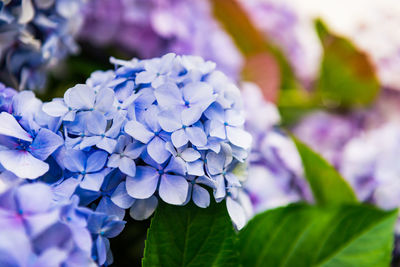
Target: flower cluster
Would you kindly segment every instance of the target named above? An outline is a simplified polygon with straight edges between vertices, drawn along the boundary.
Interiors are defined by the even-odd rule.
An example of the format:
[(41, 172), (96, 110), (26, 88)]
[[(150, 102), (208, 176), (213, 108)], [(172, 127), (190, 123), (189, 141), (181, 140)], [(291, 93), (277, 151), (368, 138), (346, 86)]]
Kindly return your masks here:
[(237, 201), (242, 178), (233, 174), (236, 167), (243, 163), (251, 144), (251, 136), (243, 130), (244, 119), (239, 90), (220, 72), (214, 70), (215, 64), (197, 57), (168, 54), (161, 58), (126, 61), (111, 59), (117, 66), (116, 71), (96, 72), (88, 79), (86, 84), (80, 84), (66, 91), (63, 99), (56, 99), (43, 105), (44, 112), (59, 121), (65, 141), (65, 146), (59, 151), (57, 159), (66, 159), (58, 164), (66, 170), (63, 183), (67, 182), (76, 184), (78, 193), (86, 204), (100, 199), (97, 209), (119, 215), (123, 214), (124, 210), (131, 207), (130, 213), (134, 219), (144, 219), (151, 215), (158, 203), (158, 197), (169, 204), (183, 205), (192, 199), (197, 206), (205, 208), (211, 203), (208, 189), (213, 191), (215, 200), (219, 202), (226, 198), (228, 210), (235, 223), (240, 229), (246, 221), (245, 213)]
[[(110, 264), (112, 260), (108, 238), (117, 236), (124, 227), (125, 210), (130, 208), (130, 215), (137, 220), (146, 219), (153, 213), (160, 199), (169, 204), (184, 205), (192, 200), (199, 207), (206, 208), (211, 202), (210, 192), (218, 203), (225, 199), (228, 212), (237, 228), (242, 228), (250, 216), (248, 199), (241, 186), (245, 178), (243, 170), (252, 139), (251, 135), (244, 130), (244, 114), (239, 89), (221, 72), (214, 70), (215, 64), (197, 57), (168, 54), (160, 58), (140, 61), (136, 59), (129, 61), (111, 60), (117, 66), (115, 70), (94, 72), (85, 84), (79, 84), (67, 90), (64, 96), (43, 104), (31, 91), (18, 92), (0, 85), (0, 208), (9, 209), (0, 221), (10, 228), (17, 220), (22, 228), (7, 234), (17, 236), (16, 240), (30, 247), (39, 265), (49, 257), (69, 267), (68, 261), (85, 262), (82, 266), (88, 266), (90, 258), (99, 265)], [(0, 243), (0, 253), (7, 253), (18, 243)], [(30, 219), (37, 214), (37, 220)], [(66, 232), (58, 237), (53, 235)]]
[(239, 75), (242, 58), (233, 43), (230, 36), (224, 32), (212, 16), (211, 6), (208, 1), (162, 0), (134, 0), (130, 1), (118, 0), (91, 0), (87, 6), (85, 14), (85, 21), (83, 29), (80, 35), (82, 39), (87, 40), (96, 45), (101, 44), (114, 44), (130, 52), (136, 53), (141, 57), (149, 58), (162, 55), (169, 52), (201, 56), (206, 59), (216, 62), (218, 68), (231, 77), (235, 78)]
[(78, 48), (74, 40), (74, 36), (78, 31), (82, 22), (81, 10), (83, 6), (83, 0), (12, 0), (0, 2), (0, 29), (1, 33), (0, 52), (0, 76), (2, 80), (14, 85), (20, 89), (38, 89), (43, 88), (46, 80), (45, 71), (56, 64), (60, 60), (64, 58), (71, 53), (77, 52)]
[(76, 199), (66, 202), (55, 203), (53, 200), (54, 195), (50, 187), (43, 183), (34, 183), (30, 184), (24, 184), (13, 187), (9, 190), (0, 194), (0, 234), (2, 238), (0, 240), (0, 263), (4, 266), (94, 266), (91, 256), (92, 242), (90, 233), (87, 227), (87, 221), (90, 210), (83, 208), (77, 207)]
[(259, 88), (255, 84), (248, 83), (243, 85), (243, 95), (245, 110), (247, 114), (245, 128), (253, 135), (253, 144), (248, 163), (248, 178), (244, 186), (250, 197), (254, 211), (257, 213), (272, 208), (303, 200), (310, 201), (312, 200), (311, 192), (303, 175), (303, 170), (300, 157), (292, 140), (278, 128), (280, 117), (276, 106), (271, 103), (265, 101)]
[[(108, 238), (113, 237), (122, 231), (125, 223), (122, 218), (115, 215), (99, 209), (94, 210), (78, 207), (78, 203), (84, 206), (83, 198), (79, 199), (78, 195), (74, 194), (76, 185), (70, 181), (63, 183), (64, 177), (63, 171), (57, 161), (57, 151), (62, 149), (64, 142), (61, 134), (58, 130), (59, 122), (42, 111), (42, 102), (29, 91), (18, 92), (1, 84), (0, 120), (2, 125), (0, 129), (0, 214), (1, 236), (7, 236), (0, 245), (0, 254), (4, 253), (14, 255), (16, 246), (23, 246), (24, 257), (9, 257), (11, 262), (20, 266), (25, 266), (27, 259), (32, 266), (48, 266), (43, 264), (48, 261), (55, 263), (51, 266), (64, 264), (68, 266), (89, 266), (92, 260), (101, 265), (112, 262)], [(14, 240), (10, 242), (5, 240)]]

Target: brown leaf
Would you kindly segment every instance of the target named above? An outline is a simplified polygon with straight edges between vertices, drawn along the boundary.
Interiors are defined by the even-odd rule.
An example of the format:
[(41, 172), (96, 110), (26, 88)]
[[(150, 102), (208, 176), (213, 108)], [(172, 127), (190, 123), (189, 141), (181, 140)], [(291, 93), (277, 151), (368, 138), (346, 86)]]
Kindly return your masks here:
[(244, 80), (251, 81), (257, 84), (261, 88), (264, 98), (275, 103), (277, 101), (278, 93), (280, 82), (280, 71), (279, 66), (275, 58), (271, 54), (267, 52), (255, 54), (247, 57), (245, 63), (243, 70), (242, 76)]

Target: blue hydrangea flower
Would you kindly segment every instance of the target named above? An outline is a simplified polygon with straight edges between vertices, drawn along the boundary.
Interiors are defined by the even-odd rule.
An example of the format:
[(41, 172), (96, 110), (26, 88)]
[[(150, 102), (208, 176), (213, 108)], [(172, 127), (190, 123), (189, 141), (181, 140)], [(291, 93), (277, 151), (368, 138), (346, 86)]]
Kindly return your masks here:
[(0, 51), (0, 77), (5, 81), (20, 89), (39, 89), (44, 87), (46, 79), (46, 72), (69, 54), (78, 52), (78, 47), (74, 39), (75, 34), (78, 32), (82, 23), (82, 10), (84, 1), (80, 0), (56, 0), (52, 1), (42, 0), (12, 0), (2, 2), (0, 8), (0, 30), (1, 34)]
[(67, 202), (59, 203), (53, 202), (53, 194), (50, 187), (42, 183), (33, 183), (16, 186), (7, 191), (0, 194), (0, 234), (2, 237), (0, 240), (0, 262), (2, 266), (88, 266), (94, 263), (91, 257), (92, 241), (90, 233), (87, 228), (87, 220), (90, 210), (76, 206), (76, 201), (72, 200)]
[[(125, 61), (116, 59), (110, 59), (116, 66), (115, 71), (95, 72), (84, 84), (68, 89), (63, 98), (43, 104), (43, 111), (59, 123), (60, 129), (65, 140), (65, 146), (57, 154), (56, 158), (63, 170), (63, 184), (76, 184), (76, 191), (85, 205), (95, 205), (96, 209), (112, 215), (122, 214), (119, 210), (130, 208), (130, 214), (135, 218), (143, 219), (151, 215), (158, 203), (157, 197), (170, 204), (182, 205), (193, 199), (196, 204), (203, 208), (209, 206), (210, 198), (207, 189), (213, 190), (215, 201), (222, 201), (233, 188), (241, 188), (241, 181), (232, 172), (246, 159), (252, 138), (249, 133), (243, 130), (244, 118), (239, 90), (225, 75), (215, 69), (215, 64), (205, 61), (197, 57), (168, 54), (159, 59)], [(229, 209), (241, 207), (239, 201), (237, 205), (229, 205)], [(240, 227), (247, 218), (241, 218)]]
[(94, 242), (93, 251), (93, 255), (98, 264), (102, 265), (106, 263), (111, 264), (113, 260), (110, 251), (110, 244), (108, 239), (116, 236), (121, 233), (125, 225), (125, 221), (120, 221), (117, 217), (111, 216), (101, 213), (94, 212), (89, 216), (88, 221), (88, 228), (91, 233)]
[(0, 134), (1, 137), (0, 144), (2, 148), (0, 152), (0, 164), (7, 170), (22, 178), (34, 179), (44, 174), (49, 170), (49, 166), (45, 161), (55, 150), (63, 144), (63, 139), (55, 133), (45, 128), (41, 128), (37, 131), (32, 129), (24, 129), (11, 114), (3, 111), (0, 115)]
[(79, 184), (81, 188), (93, 191), (99, 191), (103, 183), (105, 177), (111, 170), (103, 167), (106, 165), (107, 158), (108, 156), (106, 152), (101, 150), (92, 152), (88, 152), (86, 153), (80, 150), (71, 149), (65, 152), (64, 159), (64, 166), (68, 171), (72, 172), (72, 176), (81, 182)]
[(123, 135), (118, 138), (116, 147), (112, 154), (111, 154), (107, 163), (107, 167), (117, 168), (123, 173), (129, 176), (135, 176), (136, 172), (136, 164), (134, 160), (138, 158), (144, 150), (145, 146), (139, 142), (132, 142), (131, 138), (125, 135)]
[(188, 192), (188, 183), (185, 177), (185, 171), (184, 166), (176, 163), (173, 158), (169, 162), (163, 165), (160, 165), (150, 159), (146, 159), (148, 166), (138, 166), (135, 177), (127, 177), (126, 185), (128, 194), (135, 198), (142, 199), (146, 199), (152, 196), (156, 191), (158, 189), (159, 196), (166, 202), (172, 204), (179, 205), (185, 202)]

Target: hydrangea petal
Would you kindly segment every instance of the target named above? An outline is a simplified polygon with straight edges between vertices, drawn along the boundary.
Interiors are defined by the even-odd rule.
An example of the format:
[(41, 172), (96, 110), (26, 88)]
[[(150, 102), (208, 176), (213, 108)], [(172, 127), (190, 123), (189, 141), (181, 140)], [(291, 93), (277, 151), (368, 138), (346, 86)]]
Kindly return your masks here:
[(35, 179), (46, 173), (49, 169), (49, 165), (46, 163), (34, 157), (29, 153), (25, 151), (17, 150), (4, 150), (0, 152), (0, 163), (4, 168), (13, 173), (17, 176), (21, 178)]
[(158, 201), (157, 197), (153, 196), (149, 197), (151, 198), (145, 199), (140, 199), (136, 200), (130, 210), (130, 215), (133, 219), (138, 220), (144, 220), (150, 217), (154, 212), (157, 207), (158, 203)]
[(198, 106), (193, 106), (195, 107), (190, 107), (183, 110), (182, 111), (181, 115), (182, 117), (182, 123), (187, 126), (189, 126), (195, 123), (200, 119), (202, 115), (204, 110), (203, 108)]
[(124, 218), (125, 214), (125, 210), (117, 205), (111, 201), (111, 199), (107, 197), (103, 197), (100, 201), (98, 205), (97, 204), (96, 212), (101, 212), (106, 214), (110, 216), (115, 216), (119, 219), (121, 220)]
[(26, 216), (25, 221), (26, 224), (28, 229), (29, 229), (29, 233), (32, 237), (36, 237), (48, 228), (54, 224), (59, 221), (59, 212), (58, 210), (54, 210), (54, 211)]
[(211, 121), (210, 126), (210, 136), (219, 138), (224, 140), (225, 138), (226, 140), (226, 132), (224, 124), (217, 121)]
[(187, 166), (188, 171), (187, 171), (189, 175), (202, 176), (205, 174), (204, 171), (204, 162), (200, 160), (196, 161), (187, 163), (188, 168)]
[(158, 172), (154, 168), (147, 166), (139, 166), (136, 170), (136, 174), (134, 177), (128, 176), (126, 180), (126, 188), (129, 195), (134, 198), (141, 199), (146, 199), (152, 196), (156, 190), (158, 184), (159, 176)]
[(169, 132), (173, 132), (181, 128), (182, 128), (182, 123), (179, 114), (176, 110), (167, 110), (160, 112), (158, 115), (158, 120), (161, 127), (164, 131)]
[(121, 171), (122, 172), (127, 175), (130, 176), (135, 176), (136, 172), (136, 166), (135, 162), (131, 159), (127, 157), (122, 157), (119, 162), (119, 164), (118, 166)]
[(94, 107), (95, 99), (95, 93), (92, 88), (91, 88), (86, 85), (82, 84), (78, 84), (66, 91), (64, 95), (64, 99), (67, 105), (72, 108), (77, 110), (82, 109), (86, 109), (86, 110), (90, 109)]
[(159, 190), (159, 194), (161, 198), (166, 202), (170, 204), (176, 205), (180, 205), (184, 203), (186, 199), (188, 192), (189, 187), (188, 183), (184, 177), (175, 175), (165, 174), (161, 178)]
[(240, 128), (227, 126), (226, 129), (227, 137), (230, 142), (235, 145), (243, 148), (247, 149), (251, 147), (252, 140), (252, 136), (247, 132), (244, 130)]
[(160, 86), (155, 90), (154, 94), (156, 98), (158, 103), (162, 108), (166, 109), (170, 107), (175, 107), (180, 105), (184, 105), (184, 102), (182, 98), (182, 94), (179, 88), (173, 83), (167, 83)]
[(32, 155), (41, 160), (45, 160), (57, 149), (62, 145), (63, 145), (63, 138), (58, 135), (47, 129), (43, 128), (41, 128), (30, 146)]
[(191, 162), (195, 161), (201, 157), (201, 154), (196, 150), (192, 148), (188, 148), (183, 151), (182, 151), (181, 155), (182, 159), (183, 159), (187, 162)]
[(151, 158), (152, 157), (157, 163), (161, 164), (165, 162), (171, 155), (169, 151), (167, 150), (166, 149), (166, 142), (160, 138), (158, 137), (154, 137), (150, 142), (147, 147), (147, 151)]
[(135, 139), (141, 142), (146, 144), (154, 137), (154, 133), (150, 132), (144, 125), (136, 121), (130, 121), (128, 122), (127, 122), (124, 129), (126, 133), (133, 137)]
[(106, 151), (111, 154), (114, 150), (115, 147), (117, 143), (118, 142), (114, 139), (109, 138), (105, 137), (106, 138), (102, 138), (96, 145), (97, 147)]
[(222, 153), (209, 152), (206, 157), (207, 161), (207, 166), (208, 172), (212, 175), (220, 174), (224, 171), (223, 170), (225, 163), (226, 156)]
[(86, 174), (80, 184), (80, 186), (83, 190), (84, 189), (92, 191), (99, 191), (103, 183), (105, 176), (105, 174), (101, 172), (96, 172), (98, 173), (90, 173)]
[(0, 135), (4, 135), (13, 137), (24, 140), (24, 141), (31, 142), (32, 138), (20, 125), (12, 115), (6, 112), (1, 112), (0, 115)]
[(117, 187), (113, 193), (111, 197), (111, 199), (113, 202), (113, 203), (122, 208), (126, 209), (132, 206), (132, 205), (135, 201), (135, 199), (128, 195), (125, 182), (121, 182)]
[(52, 101), (47, 103), (44, 103), (42, 107), (42, 110), (47, 114), (54, 117), (61, 117), (65, 115), (69, 111), (67, 106), (65, 105), (64, 101), (59, 99), (56, 99)]
[(210, 196), (207, 190), (200, 186), (195, 184), (193, 187), (192, 199), (197, 206), (202, 208), (206, 208), (209, 206), (210, 202)]
[[(213, 90), (211, 86), (207, 83), (203, 82), (194, 82), (186, 85), (182, 88), (182, 90), (185, 100), (189, 101), (193, 103), (199, 102), (203, 100), (207, 100), (209, 101), (213, 99)], [(207, 107), (202, 107), (205, 109), (209, 106), (205, 106)]]
[(20, 209), (25, 212), (32, 213), (45, 212), (50, 208), (52, 199), (52, 192), (49, 187), (42, 183), (35, 183), (31, 184), (25, 184), (21, 186), (17, 189), (16, 196), (18, 200), (18, 204)]
[(207, 144), (207, 137), (202, 129), (198, 127), (192, 126), (194, 127), (187, 127), (185, 130), (187, 137), (192, 144), (196, 146), (203, 146)]
[(95, 172), (100, 170), (104, 167), (107, 160), (108, 155), (106, 152), (102, 151), (96, 151), (90, 155), (87, 160), (86, 169), (87, 172)]
[(85, 153), (79, 150), (71, 149), (66, 151), (64, 156), (63, 157), (63, 163), (65, 168), (73, 172), (82, 172), (85, 170), (86, 166), (86, 158)]
[(236, 201), (231, 198), (232, 197), (227, 197), (226, 202), (227, 209), (230, 217), (237, 228), (239, 230), (243, 228), (245, 226), (246, 222), (246, 214), (241, 205)]
[(136, 75), (135, 82), (138, 84), (143, 84), (150, 83), (158, 76), (156, 75), (158, 74), (146, 71), (145, 72), (141, 72)]
[(114, 100), (114, 92), (112, 89), (108, 88), (103, 88), (105, 89), (101, 89), (96, 96), (96, 98), (95, 109), (104, 113), (110, 111), (110, 110), (113, 106)]
[(187, 144), (189, 141), (184, 129), (180, 129), (172, 133), (171, 138), (171, 140), (174, 146), (177, 147), (181, 147)]

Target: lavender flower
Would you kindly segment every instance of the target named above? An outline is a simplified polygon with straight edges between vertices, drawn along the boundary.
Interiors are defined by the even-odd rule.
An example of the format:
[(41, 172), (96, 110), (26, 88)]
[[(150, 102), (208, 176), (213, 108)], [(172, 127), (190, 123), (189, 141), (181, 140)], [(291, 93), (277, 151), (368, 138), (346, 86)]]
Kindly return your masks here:
[(400, 170), (397, 166), (396, 160), (400, 151), (399, 141), (400, 133), (400, 126), (393, 122), (388, 122), (377, 128), (370, 130), (363, 134), (350, 140), (343, 149), (343, 157), (339, 169), (343, 175), (353, 187), (360, 200), (375, 204), (385, 209), (392, 209), (400, 206), (400, 199), (397, 195), (397, 189), (400, 185), (398, 177)]
[(247, 83), (243, 85), (243, 96), (246, 113), (246, 122), (245, 127), (252, 135), (254, 140), (251, 152), (249, 156), (248, 178), (244, 186), (250, 197), (252, 206), (256, 213), (287, 204), (300, 201), (312, 201), (311, 192), (304, 177), (301, 160), (296, 148), (292, 140), (277, 127), (280, 119), (279, 114), (275, 106), (271, 103), (265, 101), (259, 88), (255, 84)]
[(229, 36), (221, 28), (213, 17), (210, 4), (206, 1), (156, 0), (147, 1), (139, 0), (130, 1), (118, 0), (93, 0), (87, 5), (84, 26), (80, 35), (82, 39), (87, 40), (95, 44), (113, 44), (146, 58), (160, 56), (169, 52), (174, 52), (180, 54), (189, 54), (201, 56), (217, 63), (217, 68), (225, 72), (228, 76), (237, 78), (240, 70), (242, 58)]
[(297, 137), (307, 144), (322, 155), (335, 166), (338, 167), (342, 159), (342, 155), (343, 149), (347, 142), (359, 134), (363, 127), (363, 115), (354, 113), (349, 116), (344, 116), (332, 114), (324, 112), (314, 112), (304, 118), (297, 124), (293, 130)]
[(81, 11), (83, 4), (83, 0), (57, 0), (53, 1), (39, 0), (12, 0), (3, 2), (0, 7), (1, 40), (0, 45), (0, 77), (16, 87), (20, 89), (39, 89), (44, 87), (46, 77), (45, 73), (51, 67), (71, 53), (77, 52), (78, 48), (73, 37), (78, 31), (82, 22)]

